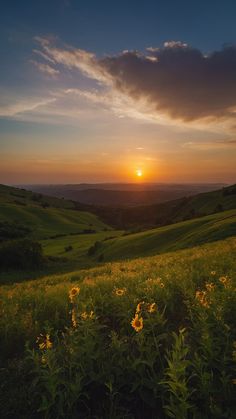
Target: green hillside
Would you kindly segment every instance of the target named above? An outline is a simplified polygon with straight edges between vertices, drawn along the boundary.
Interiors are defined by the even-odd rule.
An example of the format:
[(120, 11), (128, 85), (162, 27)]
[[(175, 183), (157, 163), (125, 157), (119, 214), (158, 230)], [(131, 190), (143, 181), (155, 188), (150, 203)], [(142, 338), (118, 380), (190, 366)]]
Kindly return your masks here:
[(106, 222), (121, 229), (135, 228), (143, 230), (157, 226), (167, 225), (173, 223), (190, 219), (192, 219), (219, 212), (236, 208), (236, 185), (232, 185), (218, 190), (199, 194), (170, 201), (154, 205), (139, 206), (132, 208), (97, 208), (97, 214)]
[(226, 211), (192, 220), (182, 222), (142, 232), (134, 234), (130, 234), (111, 240), (104, 242), (101, 249), (99, 249), (99, 254), (104, 254), (104, 261), (124, 259), (142, 256), (152, 255), (180, 249), (218, 240), (228, 237), (236, 235), (236, 210)]
[(73, 202), (37, 194), (19, 189), (0, 185), (0, 222), (16, 223), (21, 226), (27, 227), (30, 231), (29, 237), (37, 240), (51, 237), (55, 235), (63, 235), (81, 233), (89, 230), (98, 232), (110, 228), (95, 215), (84, 211), (79, 211), (75, 209)]

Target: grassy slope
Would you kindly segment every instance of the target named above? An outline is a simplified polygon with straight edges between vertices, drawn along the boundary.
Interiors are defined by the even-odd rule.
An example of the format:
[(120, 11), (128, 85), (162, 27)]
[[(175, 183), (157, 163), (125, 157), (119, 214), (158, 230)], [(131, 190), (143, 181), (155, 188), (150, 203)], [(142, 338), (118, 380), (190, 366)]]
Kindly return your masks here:
[(159, 253), (163, 253), (167, 251), (171, 251), (217, 240), (236, 235), (236, 210), (231, 210), (204, 217), (146, 231), (139, 233), (128, 235), (112, 240), (105, 242), (100, 252), (104, 254), (105, 261), (110, 260), (131, 258), (141, 256), (153, 255)]
[[(87, 212), (73, 210), (73, 204), (72, 202), (50, 197), (41, 196), (38, 201), (33, 200), (37, 195), (30, 192), (1, 185), (0, 188), (0, 220), (11, 222), (16, 221), (28, 227), (32, 230), (31, 237), (35, 239), (42, 239), (59, 234), (64, 234), (79, 233), (86, 229), (92, 229), (98, 231), (106, 230), (110, 228), (105, 224), (96, 216)], [(41, 207), (46, 203), (51, 206), (45, 208)]]
[[(76, 207), (73, 202), (69, 200), (66, 200), (53, 197), (36, 193), (22, 189), (0, 184), (0, 202), (1, 204), (5, 202), (13, 203), (17, 203), (19, 205), (30, 204), (34, 203), (38, 206), (44, 203), (48, 203), (50, 206), (59, 208), (72, 209)], [(37, 199), (38, 196), (38, 202), (35, 198)]]
[[(191, 210), (195, 209), (196, 213), (208, 215), (216, 212), (217, 205), (222, 205), (223, 210), (228, 210), (236, 208), (236, 194), (225, 194), (224, 191), (228, 191), (229, 192), (233, 189), (235, 189), (235, 185), (218, 190), (199, 194), (193, 196), (186, 199), (182, 199), (175, 201), (171, 202), (175, 203), (180, 206), (179, 213), (177, 210), (175, 220), (179, 221), (190, 214)], [(163, 209), (167, 209), (167, 205), (166, 208), (163, 203)], [(183, 205), (179, 204), (183, 203)]]
[[(225, 240), (167, 254), (133, 260), (106, 264), (89, 270), (83, 270), (64, 275), (55, 275), (10, 286), (1, 286), (0, 326), (1, 359), (0, 377), (1, 383), (0, 416), (7, 418), (17, 417), (21, 419), (35, 416), (41, 406), (46, 406), (49, 419), (57, 417), (58, 398), (52, 398), (50, 390), (55, 383), (57, 392), (68, 411), (63, 417), (77, 418), (79, 413), (82, 418), (95, 417), (99, 418), (110, 417), (109, 390), (104, 391), (113, 376), (114, 390), (118, 396), (116, 404), (117, 417), (124, 417), (124, 408), (129, 417), (166, 418), (165, 404), (170, 403), (168, 389), (163, 383), (167, 376), (168, 368), (166, 357), (173, 360), (173, 378), (168, 387), (175, 385), (175, 370), (180, 371), (178, 383), (183, 386), (182, 377), (187, 387), (186, 393), (191, 406), (189, 417), (235, 418), (236, 409), (232, 383), (234, 378), (232, 352), (236, 336), (235, 321), (235, 290), (236, 250), (236, 237)], [(143, 311), (144, 325), (142, 332), (137, 334), (129, 324), (135, 313), (137, 302), (157, 302), (157, 312), (149, 315)], [(76, 307), (79, 324), (77, 329), (71, 328), (71, 307), (68, 297), (69, 290), (78, 284), (81, 289)], [(70, 411), (70, 403), (75, 393), (79, 395), (87, 395), (92, 412), (90, 416), (81, 414), (80, 404), (77, 411)], [(49, 332), (54, 348), (45, 354), (37, 348), (36, 337)], [(203, 307), (196, 298), (196, 291), (206, 289), (206, 283), (213, 283), (216, 290), (207, 292), (207, 298), (210, 302), (210, 308)], [(179, 335), (186, 326), (186, 339), (178, 350), (174, 346), (173, 331)], [(31, 357), (21, 362), (26, 341), (35, 349), (33, 366)], [(95, 319), (85, 321), (80, 317), (82, 312), (95, 312)], [(188, 369), (184, 369), (184, 349), (188, 350)], [(114, 290), (121, 287), (126, 293), (119, 298)], [(225, 288), (219, 280), (222, 275), (230, 283)], [(58, 342), (57, 331), (68, 330)], [(188, 417), (186, 413), (174, 413), (174, 417)], [(94, 399), (94, 389), (98, 391), (99, 397)], [(179, 395), (176, 399), (177, 410), (180, 404)], [(42, 355), (50, 367), (41, 362)], [(148, 398), (141, 397), (147, 389)], [(161, 279), (163, 286), (158, 285)]]
[(102, 217), (102, 219), (110, 224), (115, 225), (121, 228), (139, 228), (146, 229), (158, 226), (167, 225), (171, 223), (182, 221), (216, 213), (222, 210), (236, 209), (236, 185), (233, 185), (216, 191), (198, 194), (194, 196), (177, 199), (155, 205), (138, 206), (133, 208), (113, 208), (108, 210), (103, 208), (97, 209), (97, 214)]
[[(64, 274), (57, 274), (34, 280), (10, 285), (0, 285), (1, 302), (0, 331), (2, 342), (8, 356), (13, 352), (23, 350), (25, 340), (35, 341), (36, 336), (48, 325), (54, 328), (59, 328), (70, 324), (70, 307), (68, 297), (68, 292), (75, 284), (89, 289), (85, 292), (82, 310), (85, 309), (86, 302), (90, 305), (90, 299), (86, 300), (87, 296), (90, 295), (89, 288), (93, 286), (95, 281), (101, 300), (101, 308), (106, 299), (106, 287), (112, 290), (114, 286), (126, 286), (135, 287), (140, 301), (143, 297), (143, 286), (149, 278), (155, 279), (161, 277), (162, 281), (176, 281), (177, 286), (185, 283), (186, 287), (194, 282), (197, 288), (207, 281), (216, 280), (211, 275), (211, 271), (215, 271), (217, 278), (226, 275), (233, 279), (236, 269), (236, 238), (232, 237), (224, 240), (170, 253), (127, 261), (109, 263), (90, 269), (80, 270)], [(91, 306), (95, 311), (101, 309)], [(12, 339), (15, 343), (12, 347)]]
[[(117, 231), (113, 230), (111, 231), (103, 231), (92, 234), (83, 234), (61, 237), (56, 238), (52, 240), (42, 240), (41, 243), (43, 248), (46, 255), (53, 256), (65, 256), (69, 258), (69, 259), (78, 258), (78, 256), (84, 254), (84, 252), (87, 252), (88, 248), (92, 245), (97, 241), (105, 241), (111, 237), (117, 237), (123, 233), (122, 231)], [(65, 251), (65, 247), (69, 247), (67, 246), (72, 246), (72, 251)]]

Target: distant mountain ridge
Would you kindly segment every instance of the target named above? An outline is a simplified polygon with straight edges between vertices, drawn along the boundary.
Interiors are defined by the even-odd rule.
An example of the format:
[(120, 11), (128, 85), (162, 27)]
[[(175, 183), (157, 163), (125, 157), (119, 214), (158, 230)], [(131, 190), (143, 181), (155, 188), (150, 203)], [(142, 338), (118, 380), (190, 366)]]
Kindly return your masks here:
[(106, 183), (102, 184), (55, 185), (24, 185), (25, 188), (33, 191), (61, 198), (69, 199), (84, 204), (89, 205), (129, 207), (129, 206), (148, 205), (160, 203), (183, 197), (197, 194), (201, 192), (206, 192), (218, 189), (224, 185), (220, 184), (156, 184), (144, 183), (136, 184), (132, 183), (128, 184), (111, 184)]
[(90, 211), (94, 212), (105, 222), (118, 228), (125, 229), (135, 228), (133, 229), (143, 230), (166, 225), (178, 222), (201, 217), (219, 212), (236, 208), (236, 184), (216, 190), (198, 194), (191, 196), (187, 196), (158, 204), (150, 205), (145, 205), (127, 208), (107, 207), (103, 206), (94, 208), (90, 206)]

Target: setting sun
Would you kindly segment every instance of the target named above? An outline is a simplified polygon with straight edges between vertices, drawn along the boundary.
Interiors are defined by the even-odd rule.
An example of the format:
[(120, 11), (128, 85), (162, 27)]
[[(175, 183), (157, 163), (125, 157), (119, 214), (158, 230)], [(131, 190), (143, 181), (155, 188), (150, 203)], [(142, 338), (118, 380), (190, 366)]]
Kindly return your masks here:
[(137, 169), (139, 170), (136, 170), (136, 174), (138, 177), (142, 177), (143, 175), (143, 173), (141, 169)]

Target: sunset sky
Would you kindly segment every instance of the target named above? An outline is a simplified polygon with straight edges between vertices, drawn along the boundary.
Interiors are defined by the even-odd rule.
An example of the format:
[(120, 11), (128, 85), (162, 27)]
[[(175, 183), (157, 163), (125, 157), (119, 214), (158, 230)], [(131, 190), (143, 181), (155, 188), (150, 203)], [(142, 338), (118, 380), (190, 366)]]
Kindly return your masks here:
[(236, 177), (236, 0), (176, 1), (141, 1), (137, 0), (103, 1), (56, 0), (20, 1), (4, 0), (1, 5), (0, 22), (0, 183), (12, 184), (35, 183), (126, 182), (216, 182), (235, 183)]

